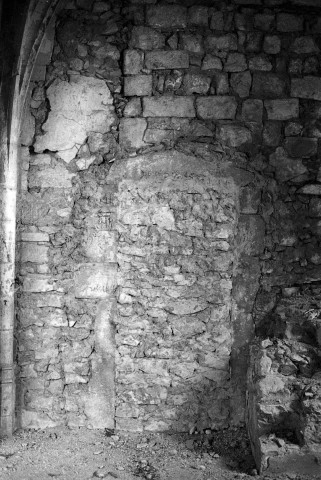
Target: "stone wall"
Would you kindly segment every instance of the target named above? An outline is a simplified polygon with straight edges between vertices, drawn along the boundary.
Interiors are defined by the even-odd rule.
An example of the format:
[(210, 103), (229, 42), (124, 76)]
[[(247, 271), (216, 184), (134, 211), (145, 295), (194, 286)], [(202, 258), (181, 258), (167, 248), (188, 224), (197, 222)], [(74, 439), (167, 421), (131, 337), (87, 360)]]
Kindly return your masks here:
[(300, 295), (308, 283), (321, 281), (319, 246), (320, 193), (319, 152), (321, 13), (317, 0), (244, 0), (205, 2), (116, 1), (70, 0), (57, 19), (54, 49), (46, 48), (40, 63), (48, 67), (35, 70), (30, 106), (23, 125), (21, 163), (21, 206), (19, 252), (17, 359), (20, 370), (20, 406), (22, 426), (37, 427), (66, 423), (71, 426), (113, 427), (116, 417), (118, 428), (180, 430), (214, 428), (244, 421), (246, 378), (249, 344), (256, 333), (267, 337), (276, 306), (282, 296)]

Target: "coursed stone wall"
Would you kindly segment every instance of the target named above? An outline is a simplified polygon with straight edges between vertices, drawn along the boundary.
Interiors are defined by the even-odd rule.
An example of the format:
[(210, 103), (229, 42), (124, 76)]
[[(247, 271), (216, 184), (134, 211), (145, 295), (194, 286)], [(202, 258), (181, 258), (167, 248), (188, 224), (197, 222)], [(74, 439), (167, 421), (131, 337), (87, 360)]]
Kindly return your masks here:
[[(302, 296), (307, 284), (320, 282), (319, 227), (320, 212), (319, 153), (321, 11), (315, 0), (245, 0), (205, 2), (199, 6), (187, 1), (174, 3), (133, 0), (129, 2), (78, 0), (69, 2), (58, 18), (53, 49), (47, 48), (35, 73), (29, 110), (26, 114), (21, 141), (21, 212), (18, 250), (20, 257), (18, 308), (17, 362), (20, 368), (20, 406), (23, 426), (40, 427), (59, 424), (113, 427), (116, 415), (119, 428), (179, 429), (212, 428), (243, 421), (249, 344), (255, 333), (266, 335), (266, 324), (282, 296)], [(122, 182), (115, 173), (124, 160), (131, 161), (156, 158), (163, 151), (171, 158), (187, 158), (229, 167), (213, 178), (213, 190), (198, 174), (198, 167), (186, 177), (183, 166), (178, 180), (170, 174), (152, 174), (145, 180)], [(227, 285), (226, 293), (214, 308), (215, 323), (207, 316), (215, 294), (221, 294)], [(151, 277), (152, 289), (139, 286), (141, 270)], [(161, 180), (172, 185), (160, 197), (154, 190)], [(182, 272), (196, 281), (187, 286), (179, 284)], [(214, 237), (207, 236), (207, 225), (215, 221)], [(204, 286), (201, 270), (209, 273), (208, 286)], [(220, 232), (220, 223), (227, 224), (226, 238)], [(129, 216), (131, 204), (139, 212)], [(233, 188), (222, 187), (227, 180)]]

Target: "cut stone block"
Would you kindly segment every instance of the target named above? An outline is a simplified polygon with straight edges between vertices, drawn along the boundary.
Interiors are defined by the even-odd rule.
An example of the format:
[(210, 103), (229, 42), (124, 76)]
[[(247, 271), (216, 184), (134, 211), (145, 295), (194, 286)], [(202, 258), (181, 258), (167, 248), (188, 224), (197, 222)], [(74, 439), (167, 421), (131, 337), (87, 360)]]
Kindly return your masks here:
[(119, 136), (120, 144), (128, 148), (132, 148), (137, 149), (145, 146), (145, 142), (143, 140), (144, 134), (147, 127), (147, 121), (143, 118), (125, 118), (121, 119), (120, 126), (120, 134)]
[(189, 68), (189, 56), (187, 52), (181, 51), (164, 51), (160, 51), (146, 52), (145, 57), (145, 62), (146, 68), (158, 70), (159, 69), (174, 69)]
[(125, 77), (124, 82), (124, 96), (150, 96), (152, 93), (152, 75), (136, 75), (134, 76)]
[(221, 119), (234, 119), (236, 113), (237, 103), (234, 97), (226, 96), (209, 96), (207, 97), (201, 97), (197, 98), (196, 102), (197, 112), (200, 118), (205, 120), (214, 119), (216, 120)]
[(264, 103), (265, 109), (266, 107), (267, 115), (269, 120), (277, 120), (281, 121), (288, 120), (293, 118), (297, 118), (299, 115), (299, 101), (296, 99), (277, 99), (275, 100), (266, 100)]
[(222, 31), (224, 30), (224, 17), (223, 12), (219, 11), (215, 11), (212, 15), (210, 23), (210, 26), (211, 30), (215, 30)]
[(255, 28), (266, 31), (270, 31), (275, 18), (274, 15), (268, 14), (256, 14), (254, 18), (254, 24)]
[(279, 97), (284, 95), (285, 91), (285, 83), (284, 79), (279, 76), (275, 74), (269, 73), (254, 73), (253, 75), (252, 94), (258, 97), (267, 98), (274, 98)]
[(277, 15), (277, 29), (281, 32), (293, 32), (302, 31), (303, 29), (303, 17), (291, 14), (285, 13), (281, 13)]
[(35, 151), (40, 152), (46, 149), (53, 151), (67, 150), (74, 147), (77, 144), (83, 144), (89, 131), (94, 131), (103, 133), (108, 131), (110, 127), (115, 121), (115, 116), (112, 96), (104, 80), (78, 75), (74, 75), (69, 82), (59, 80), (55, 80), (47, 90), (47, 94), (51, 109), (47, 120), (42, 127), (45, 133), (37, 136), (35, 146)]
[(134, 26), (132, 32), (131, 39), (129, 43), (130, 47), (139, 49), (144, 50), (149, 50), (160, 49), (165, 46), (165, 36), (159, 32), (151, 28), (142, 26)]
[(321, 101), (321, 77), (307, 76), (305, 77), (292, 79), (291, 84), (291, 96), (294, 97), (309, 99)]
[(192, 97), (176, 96), (164, 96), (160, 97), (143, 97), (143, 117), (186, 117), (191, 118), (195, 117), (195, 111), (193, 99)]
[(52, 276), (45, 275), (29, 274), (28, 276), (24, 277), (23, 282), (23, 291), (26, 292), (46, 292), (55, 290), (55, 287)]
[(21, 262), (30, 262), (39, 264), (43, 264), (48, 262), (48, 246), (43, 245), (39, 245), (33, 242), (22, 242), (21, 247)]
[(112, 264), (88, 263), (80, 266), (74, 275), (75, 298), (98, 298), (105, 299), (110, 297), (113, 293), (117, 285), (117, 264)]
[(49, 242), (49, 235), (48, 233), (40, 232), (22, 232), (20, 236), (21, 241), (28, 242)]
[(158, 28), (172, 29), (173, 28), (185, 28), (187, 25), (187, 10), (185, 7), (177, 5), (162, 5), (158, 6), (152, 6), (148, 8), (146, 16), (147, 24), (153, 27)]
[(290, 48), (291, 50), (297, 54), (315, 54), (319, 52), (319, 49), (316, 44), (313, 38), (311, 37), (306, 36), (302, 37), (297, 37), (292, 44)]
[(125, 50), (124, 55), (124, 73), (132, 75), (139, 74), (143, 68), (144, 60), (144, 53), (137, 50)]
[(114, 321), (116, 314), (116, 301), (114, 299), (100, 301), (95, 321), (95, 353), (91, 356), (92, 368), (92, 373), (88, 387), (88, 393), (85, 397), (84, 406), (84, 410), (91, 427), (100, 429), (105, 428), (114, 428), (115, 416), (115, 343)]

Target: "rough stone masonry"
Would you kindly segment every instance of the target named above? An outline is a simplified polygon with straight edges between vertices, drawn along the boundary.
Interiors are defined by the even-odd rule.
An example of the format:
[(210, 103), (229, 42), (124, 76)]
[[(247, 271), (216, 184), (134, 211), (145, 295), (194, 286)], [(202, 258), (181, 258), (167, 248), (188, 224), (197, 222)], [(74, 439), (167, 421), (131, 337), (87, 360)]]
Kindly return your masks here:
[[(277, 306), (286, 301), (302, 304), (302, 313), (315, 311), (316, 330), (321, 321), (316, 301), (321, 287), (320, 222), (321, 215), (320, 152), (321, 124), (321, 7), (318, 0), (218, 0), (211, 2), (138, 0), (122, 1), (71, 0), (59, 14), (54, 31), (50, 31), (34, 75), (21, 136), (21, 188), (18, 251), (20, 255), (17, 326), (18, 401), (22, 427), (41, 428), (60, 424), (140, 430), (200, 430), (218, 428), (244, 422), (247, 367), (261, 357), (250, 344), (258, 335), (269, 358), (277, 358), (277, 349), (268, 343), (278, 337), (278, 349), (286, 337), (303, 345), (310, 344), (303, 334), (299, 339), (290, 327), (297, 324), (295, 315), (287, 319), (288, 328), (279, 328), (285, 321)], [(251, 429), (254, 445), (259, 445), (260, 430), (252, 423)], [(315, 337), (313, 355), (320, 359), (320, 337)], [(319, 359), (313, 372), (304, 372), (303, 384), (320, 369)], [(252, 395), (252, 409), (260, 408), (261, 395)], [(301, 370), (290, 370), (300, 384)], [(320, 443), (319, 433), (312, 442)]]

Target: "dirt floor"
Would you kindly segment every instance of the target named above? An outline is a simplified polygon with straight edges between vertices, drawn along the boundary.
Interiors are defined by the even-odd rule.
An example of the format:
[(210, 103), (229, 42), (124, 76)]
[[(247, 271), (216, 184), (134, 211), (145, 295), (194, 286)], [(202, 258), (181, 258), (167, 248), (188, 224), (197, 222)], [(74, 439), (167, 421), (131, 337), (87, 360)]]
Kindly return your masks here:
[(19, 431), (11, 438), (0, 440), (0, 480), (45, 480), (49, 479), (66, 480), (86, 480), (98, 478), (126, 480), (223, 480), (259, 478), (273, 480), (289, 479), (302, 480), (311, 480), (311, 477), (297, 476), (293, 474), (274, 477), (267, 475), (258, 476), (253, 463), (245, 430), (241, 429), (228, 429), (221, 432), (209, 432), (199, 435), (139, 434), (130, 434), (122, 432), (96, 431), (81, 429), (72, 430), (63, 428), (40, 431)]

